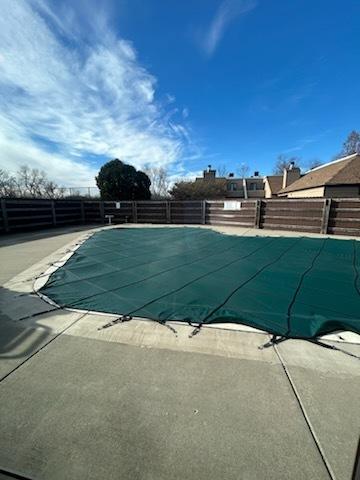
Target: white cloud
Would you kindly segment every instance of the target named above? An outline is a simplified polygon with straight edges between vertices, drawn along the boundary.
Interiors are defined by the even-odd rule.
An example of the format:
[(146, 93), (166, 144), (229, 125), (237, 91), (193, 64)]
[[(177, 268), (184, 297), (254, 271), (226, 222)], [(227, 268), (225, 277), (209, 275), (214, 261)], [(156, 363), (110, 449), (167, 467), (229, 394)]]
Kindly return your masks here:
[(185, 120), (189, 115), (189, 110), (186, 106), (184, 109), (183, 107), (182, 114), (182, 115)]
[(179, 169), (178, 171), (174, 173), (169, 176), (170, 184), (172, 186), (176, 183), (180, 181), (194, 181), (196, 177), (202, 177), (203, 171), (201, 170), (193, 170), (191, 171), (183, 169)]
[(282, 153), (287, 154), (289, 154), (295, 152), (304, 150), (307, 146), (317, 142), (323, 138), (331, 134), (333, 130), (329, 129), (326, 130), (315, 135), (309, 136), (301, 139), (294, 145), (282, 151)]
[(98, 11), (92, 11), (94, 22), (82, 36), (81, 29), (83, 24), (69, 8), (64, 16), (57, 15), (44, 1), (18, 0), (14, 2), (2, 2), (2, 10), (0, 18), (0, 132), (0, 165), (8, 168), (11, 161), (11, 170), (24, 163), (41, 168), (45, 168), (49, 176), (62, 184), (75, 185), (93, 184), (94, 169), (87, 160), (92, 154), (112, 158), (117, 157), (138, 167), (148, 164), (163, 166), (174, 164), (188, 147), (189, 139), (186, 127), (170, 119), (170, 115), (156, 100), (156, 79), (138, 63), (136, 51), (130, 42), (117, 38)]
[(166, 95), (165, 93), (165, 97), (168, 104), (169, 103), (170, 104), (175, 102), (176, 100), (175, 96), (172, 95), (167, 93)]
[(16, 142), (9, 141), (4, 135), (0, 134), (1, 157), (2, 156), (1, 166), (12, 173), (16, 173), (17, 168), (21, 165), (28, 165), (37, 168), (46, 172), (51, 179), (55, 179), (61, 185), (65, 185), (70, 187), (95, 186), (95, 182), (94, 178), (98, 170), (82, 162), (78, 162), (60, 155), (56, 155), (48, 153), (40, 149), (36, 145), (31, 144), (27, 141), (22, 142), (17, 139)]
[(206, 55), (211, 56), (222, 38), (228, 25), (237, 17), (246, 13), (254, 9), (257, 4), (256, 0), (223, 0), (218, 9), (214, 17), (206, 31), (202, 37), (201, 46)]

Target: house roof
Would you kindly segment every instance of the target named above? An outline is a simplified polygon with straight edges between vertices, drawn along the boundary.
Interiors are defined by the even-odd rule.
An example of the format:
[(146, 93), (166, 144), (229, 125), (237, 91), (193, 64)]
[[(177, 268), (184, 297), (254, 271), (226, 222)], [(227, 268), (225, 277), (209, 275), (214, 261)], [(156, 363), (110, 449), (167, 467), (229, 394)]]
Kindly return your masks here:
[(360, 154), (355, 154), (348, 156), (321, 166), (309, 171), (299, 179), (294, 182), (287, 187), (279, 191), (280, 194), (317, 187), (328, 185), (333, 185), (360, 184)]
[(281, 191), (282, 186), (283, 176), (281, 175), (275, 175), (273, 176), (267, 176), (266, 178), (269, 184), (270, 189), (273, 194), (275, 194), (279, 192), (280, 189)]
[[(220, 180), (230, 182), (243, 182), (244, 179), (241, 177), (213, 177), (207, 178), (201, 177), (197, 177), (196, 176), (195, 181), (204, 181), (202, 180), (208, 181), (212, 181), (216, 180), (216, 181)], [(255, 176), (257, 177), (253, 176), (251, 177), (247, 177), (245, 178), (246, 182), (263, 182), (264, 178), (265, 177)]]
[(218, 181), (220, 180), (223, 181), (228, 179), (225, 177), (197, 177), (196, 176), (195, 181), (215, 181), (213, 180)]

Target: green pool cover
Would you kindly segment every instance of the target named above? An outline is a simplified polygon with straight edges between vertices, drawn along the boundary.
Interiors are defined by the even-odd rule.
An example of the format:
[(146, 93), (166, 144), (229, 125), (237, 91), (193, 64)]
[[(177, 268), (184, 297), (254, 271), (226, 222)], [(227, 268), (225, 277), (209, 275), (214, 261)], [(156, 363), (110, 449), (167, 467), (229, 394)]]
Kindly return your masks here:
[(96, 233), (78, 248), (66, 264), (53, 273), (40, 292), (63, 307), (151, 318), (162, 323), (171, 320), (200, 324), (230, 322), (252, 326), (275, 334), (289, 337), (308, 338), (338, 330), (348, 330), (360, 333), (360, 241), (327, 238), (234, 236), (222, 234), (208, 229), (181, 227), (177, 228), (147, 228), (111, 229)]

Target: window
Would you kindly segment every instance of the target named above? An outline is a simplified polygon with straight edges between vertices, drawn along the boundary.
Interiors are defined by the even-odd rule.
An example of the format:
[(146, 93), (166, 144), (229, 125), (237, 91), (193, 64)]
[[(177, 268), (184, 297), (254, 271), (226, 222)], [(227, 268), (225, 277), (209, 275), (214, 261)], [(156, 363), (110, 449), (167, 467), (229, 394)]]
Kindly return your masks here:
[(236, 191), (237, 189), (237, 184), (235, 182), (231, 182), (228, 186), (228, 190), (231, 191)]

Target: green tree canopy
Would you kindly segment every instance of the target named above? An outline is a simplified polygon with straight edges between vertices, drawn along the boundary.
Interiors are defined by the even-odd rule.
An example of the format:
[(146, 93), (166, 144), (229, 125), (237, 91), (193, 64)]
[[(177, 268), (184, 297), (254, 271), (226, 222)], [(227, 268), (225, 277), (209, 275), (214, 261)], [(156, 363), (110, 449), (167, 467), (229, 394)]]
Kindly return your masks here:
[(105, 200), (147, 200), (151, 198), (150, 188), (151, 182), (147, 175), (143, 171), (138, 171), (132, 166), (124, 163), (118, 159), (115, 159), (102, 166), (96, 179), (96, 182), (101, 194), (101, 198)]

